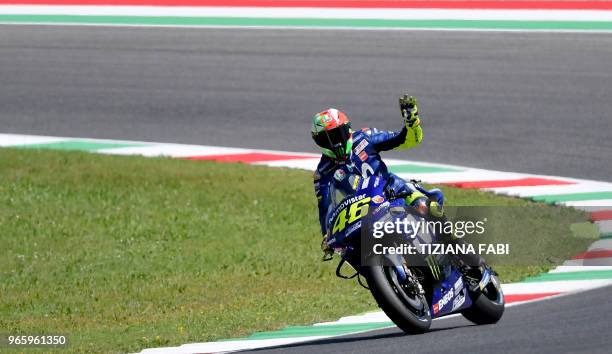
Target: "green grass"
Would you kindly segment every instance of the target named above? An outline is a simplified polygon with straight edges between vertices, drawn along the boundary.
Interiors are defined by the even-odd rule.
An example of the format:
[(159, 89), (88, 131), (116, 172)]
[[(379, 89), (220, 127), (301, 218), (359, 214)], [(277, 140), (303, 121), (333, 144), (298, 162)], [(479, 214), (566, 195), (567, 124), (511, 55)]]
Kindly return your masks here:
[[(333, 274), (336, 262), (321, 263), (319, 230), (310, 172), (236, 164), (223, 164), (166, 159), (96, 155), (87, 153), (13, 149), (0, 149), (0, 333), (48, 333), (69, 335), (69, 350), (77, 352), (113, 352), (136, 351), (144, 348), (243, 336), (256, 331), (277, 329), (287, 325), (308, 324), (375, 309), (371, 295), (354, 282), (337, 279)], [(529, 265), (500, 268), (502, 279), (509, 281), (536, 274), (585, 247), (591, 240), (572, 238), (565, 223), (586, 220), (586, 215), (566, 208), (556, 208), (512, 198), (504, 198), (481, 192), (444, 188), (451, 205), (515, 205), (535, 208), (534, 226), (542, 230), (540, 243), (525, 248)], [(573, 248), (561, 246), (570, 240)]]

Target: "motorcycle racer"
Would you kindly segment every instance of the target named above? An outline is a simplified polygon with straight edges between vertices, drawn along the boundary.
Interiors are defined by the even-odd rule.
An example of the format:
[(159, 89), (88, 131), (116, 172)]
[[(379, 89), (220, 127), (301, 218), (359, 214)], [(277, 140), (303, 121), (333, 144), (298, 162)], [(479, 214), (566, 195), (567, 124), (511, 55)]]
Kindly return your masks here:
[[(437, 218), (444, 218), (443, 204), (444, 196), (439, 189), (426, 190), (416, 181), (407, 182), (398, 176), (390, 172), (379, 154), (384, 151), (415, 148), (423, 141), (423, 134), (416, 98), (403, 94), (399, 99), (399, 106), (405, 124), (400, 131), (380, 131), (375, 128), (364, 128), (360, 130), (352, 130), (350, 121), (345, 113), (332, 107), (316, 114), (313, 118), (311, 133), (314, 142), (321, 148), (322, 156), (314, 174), (314, 189), (318, 201), (319, 219), (323, 240), (321, 247), (326, 256), (334, 253), (324, 240), (327, 233), (327, 216), (335, 196), (333, 191), (339, 191), (345, 196), (353, 193), (357, 187), (360, 179), (378, 175), (388, 181), (385, 190), (392, 194), (409, 194), (405, 202), (422, 213)], [(466, 264), (477, 265), (482, 263), (480, 257), (460, 256), (465, 265), (467, 271), (470, 267)], [(454, 240), (451, 234), (446, 242), (464, 242), (461, 240)]]
[[(352, 193), (359, 178), (366, 178), (372, 176), (382, 176), (389, 181), (387, 189), (397, 193), (407, 190), (413, 192), (407, 200), (408, 204), (423, 209), (427, 207), (429, 191), (419, 190), (418, 184), (408, 183), (389, 171), (386, 165), (382, 160), (380, 152), (392, 150), (413, 148), (421, 143), (423, 136), (416, 98), (403, 94), (399, 99), (400, 110), (404, 119), (404, 125), (400, 131), (380, 131), (375, 128), (365, 128), (356, 131), (352, 131), (349, 119), (344, 112), (331, 108), (316, 114), (313, 118), (312, 131), (312, 138), (321, 149), (323, 154), (314, 174), (314, 188), (318, 200), (319, 216), (322, 234), (326, 234), (326, 216), (331, 203), (331, 193), (332, 187), (346, 195)], [(437, 190), (433, 190), (434, 198), (432, 211), (441, 215), (442, 194)]]

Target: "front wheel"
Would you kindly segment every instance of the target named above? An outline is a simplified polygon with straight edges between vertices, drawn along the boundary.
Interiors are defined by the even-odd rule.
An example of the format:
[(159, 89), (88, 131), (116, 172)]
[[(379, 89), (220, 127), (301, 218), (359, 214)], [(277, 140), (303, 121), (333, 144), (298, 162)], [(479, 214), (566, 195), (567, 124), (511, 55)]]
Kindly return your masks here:
[(498, 279), (492, 274), (491, 280), (483, 290), (477, 296), (474, 300), (472, 306), (462, 312), (462, 314), (465, 318), (478, 325), (497, 323), (502, 317), (505, 307), (505, 303), (503, 293)]
[(428, 304), (424, 296), (409, 290), (401, 284), (393, 267), (385, 266), (371, 266), (363, 269), (369, 288), (378, 305), (395, 324), (406, 333), (422, 333), (428, 330), (431, 324), (431, 316)]

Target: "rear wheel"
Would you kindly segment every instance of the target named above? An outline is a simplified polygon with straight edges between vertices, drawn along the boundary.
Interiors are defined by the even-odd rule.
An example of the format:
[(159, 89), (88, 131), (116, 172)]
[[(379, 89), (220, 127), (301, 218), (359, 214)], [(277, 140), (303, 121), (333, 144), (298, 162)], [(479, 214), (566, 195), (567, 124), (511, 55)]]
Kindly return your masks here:
[(471, 307), (463, 311), (462, 314), (465, 318), (478, 325), (497, 323), (502, 317), (505, 307), (505, 303), (500, 284), (496, 277), (492, 274), (491, 280), (476, 298), (475, 298)]
[(431, 324), (431, 317), (428, 304), (424, 296), (410, 289), (405, 285), (401, 284), (393, 267), (385, 266), (374, 266), (372, 267), (364, 267), (363, 271), (368, 283), (371, 292), (378, 305), (395, 324), (406, 333), (422, 333), (428, 330)]

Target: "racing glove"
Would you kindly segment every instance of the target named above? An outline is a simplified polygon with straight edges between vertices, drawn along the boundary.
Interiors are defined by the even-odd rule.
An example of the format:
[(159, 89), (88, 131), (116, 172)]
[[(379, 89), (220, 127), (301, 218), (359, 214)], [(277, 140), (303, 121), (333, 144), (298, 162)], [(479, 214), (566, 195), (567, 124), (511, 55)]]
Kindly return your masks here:
[(420, 120), (419, 118), (417, 102), (415, 98), (406, 94), (399, 97), (399, 102), (400, 110), (405, 122), (407, 128), (411, 128), (420, 124)]
[(327, 244), (326, 239), (326, 235), (323, 235), (323, 238), (321, 244), (321, 249), (323, 252), (323, 256), (322, 260), (325, 261), (331, 260), (333, 258), (334, 250)]

